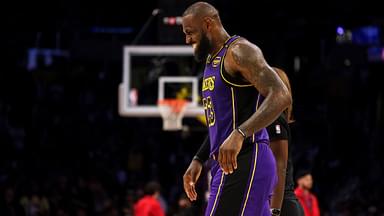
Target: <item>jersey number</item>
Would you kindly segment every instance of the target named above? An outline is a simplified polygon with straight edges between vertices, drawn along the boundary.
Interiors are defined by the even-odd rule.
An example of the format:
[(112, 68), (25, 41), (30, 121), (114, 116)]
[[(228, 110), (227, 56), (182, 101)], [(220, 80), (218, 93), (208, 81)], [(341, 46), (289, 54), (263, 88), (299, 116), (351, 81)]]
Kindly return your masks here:
[(215, 115), (214, 108), (211, 97), (209, 96), (207, 97), (202, 99), (203, 106), (204, 108), (207, 121), (208, 126), (210, 127), (214, 125), (215, 123)]

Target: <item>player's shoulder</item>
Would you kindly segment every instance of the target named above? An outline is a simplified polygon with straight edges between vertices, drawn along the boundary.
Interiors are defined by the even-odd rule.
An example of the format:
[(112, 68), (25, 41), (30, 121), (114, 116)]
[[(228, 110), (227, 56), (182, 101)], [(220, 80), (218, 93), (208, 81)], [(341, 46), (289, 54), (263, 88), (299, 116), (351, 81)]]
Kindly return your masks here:
[(233, 41), (232, 43), (229, 47), (229, 49), (235, 50), (237, 49), (241, 49), (254, 46), (254, 44), (247, 39), (243, 37), (239, 37), (239, 38)]
[(228, 51), (233, 55), (241, 55), (241, 56), (250, 54), (256, 52), (260, 52), (260, 48), (258, 46), (247, 39), (243, 37), (240, 37), (236, 40), (229, 46)]

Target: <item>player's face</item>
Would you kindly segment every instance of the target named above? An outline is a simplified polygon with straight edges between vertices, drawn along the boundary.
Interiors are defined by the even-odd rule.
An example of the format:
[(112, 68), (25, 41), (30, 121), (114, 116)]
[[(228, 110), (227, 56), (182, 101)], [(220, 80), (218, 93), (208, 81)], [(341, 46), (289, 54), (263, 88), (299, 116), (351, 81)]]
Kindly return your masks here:
[(199, 42), (198, 41), (195, 51), (194, 49), (195, 57), (198, 61), (202, 61), (202, 60), (206, 59), (209, 53), (210, 47), (210, 42), (207, 36), (204, 32), (201, 32), (201, 36)]
[(183, 31), (186, 37), (186, 44), (192, 45), (194, 52), (195, 59), (198, 61), (202, 61), (203, 60), (208, 56), (211, 44), (206, 34), (198, 23), (196, 19), (191, 15), (188, 15), (183, 17), (182, 25), (183, 27)]

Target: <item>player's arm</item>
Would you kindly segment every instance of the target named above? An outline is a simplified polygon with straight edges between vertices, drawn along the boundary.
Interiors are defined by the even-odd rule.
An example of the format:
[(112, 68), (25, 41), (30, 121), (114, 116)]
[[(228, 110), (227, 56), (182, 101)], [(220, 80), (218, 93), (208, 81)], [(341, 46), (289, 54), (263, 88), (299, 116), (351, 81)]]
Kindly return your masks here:
[(235, 74), (236, 73), (240, 73), (242, 77), (253, 85), (265, 98), (263, 102), (256, 112), (247, 120), (238, 127), (245, 132), (246, 136), (249, 136), (272, 123), (292, 102), (291, 96), (288, 90), (278, 75), (267, 63), (259, 47), (245, 40), (242, 40), (233, 45), (229, 51), (225, 67), (229, 73)]
[(235, 76), (240, 74), (243, 78), (249, 82), (265, 97), (263, 102), (253, 115), (238, 127), (240, 130), (234, 130), (220, 147), (218, 161), (225, 174), (229, 174), (233, 172), (234, 169), (237, 169), (237, 156), (240, 151), (244, 139), (272, 123), (291, 103), (292, 99), (288, 90), (277, 74), (266, 62), (261, 51), (257, 46), (252, 44), (245, 40), (241, 40), (232, 45), (228, 50), (227, 57), (225, 58), (224, 67), (229, 74)]
[(197, 160), (201, 163), (203, 164), (209, 159), (210, 149), (210, 143), (209, 136), (208, 134), (200, 147), (193, 158), (193, 160)]
[(266, 128), (268, 132), (270, 140), (270, 146), (276, 160), (276, 164), (278, 180), (276, 187), (275, 187), (271, 201), (271, 209), (281, 209), (283, 201), (284, 195), (286, 176), (287, 172), (288, 154), (288, 141), (289, 137), (287, 127), (289, 127), (287, 122), (282, 120), (284, 118), (279, 118)]
[(184, 190), (186, 194), (191, 201), (193, 201), (197, 199), (197, 195), (195, 187), (196, 183), (198, 180), (200, 176), (203, 166), (204, 162), (208, 160), (210, 151), (210, 147), (209, 136), (207, 136), (197, 152), (193, 158), (189, 166), (183, 176), (183, 182)]

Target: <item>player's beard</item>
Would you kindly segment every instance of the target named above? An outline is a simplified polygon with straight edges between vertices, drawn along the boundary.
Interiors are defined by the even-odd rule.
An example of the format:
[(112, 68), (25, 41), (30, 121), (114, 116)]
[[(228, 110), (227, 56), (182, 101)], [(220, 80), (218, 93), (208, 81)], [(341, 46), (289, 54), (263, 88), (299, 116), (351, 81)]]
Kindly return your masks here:
[(196, 48), (195, 53), (195, 57), (196, 61), (200, 62), (205, 60), (207, 57), (211, 48), (211, 44), (208, 38), (204, 32), (202, 32), (202, 36), (198, 46)]

